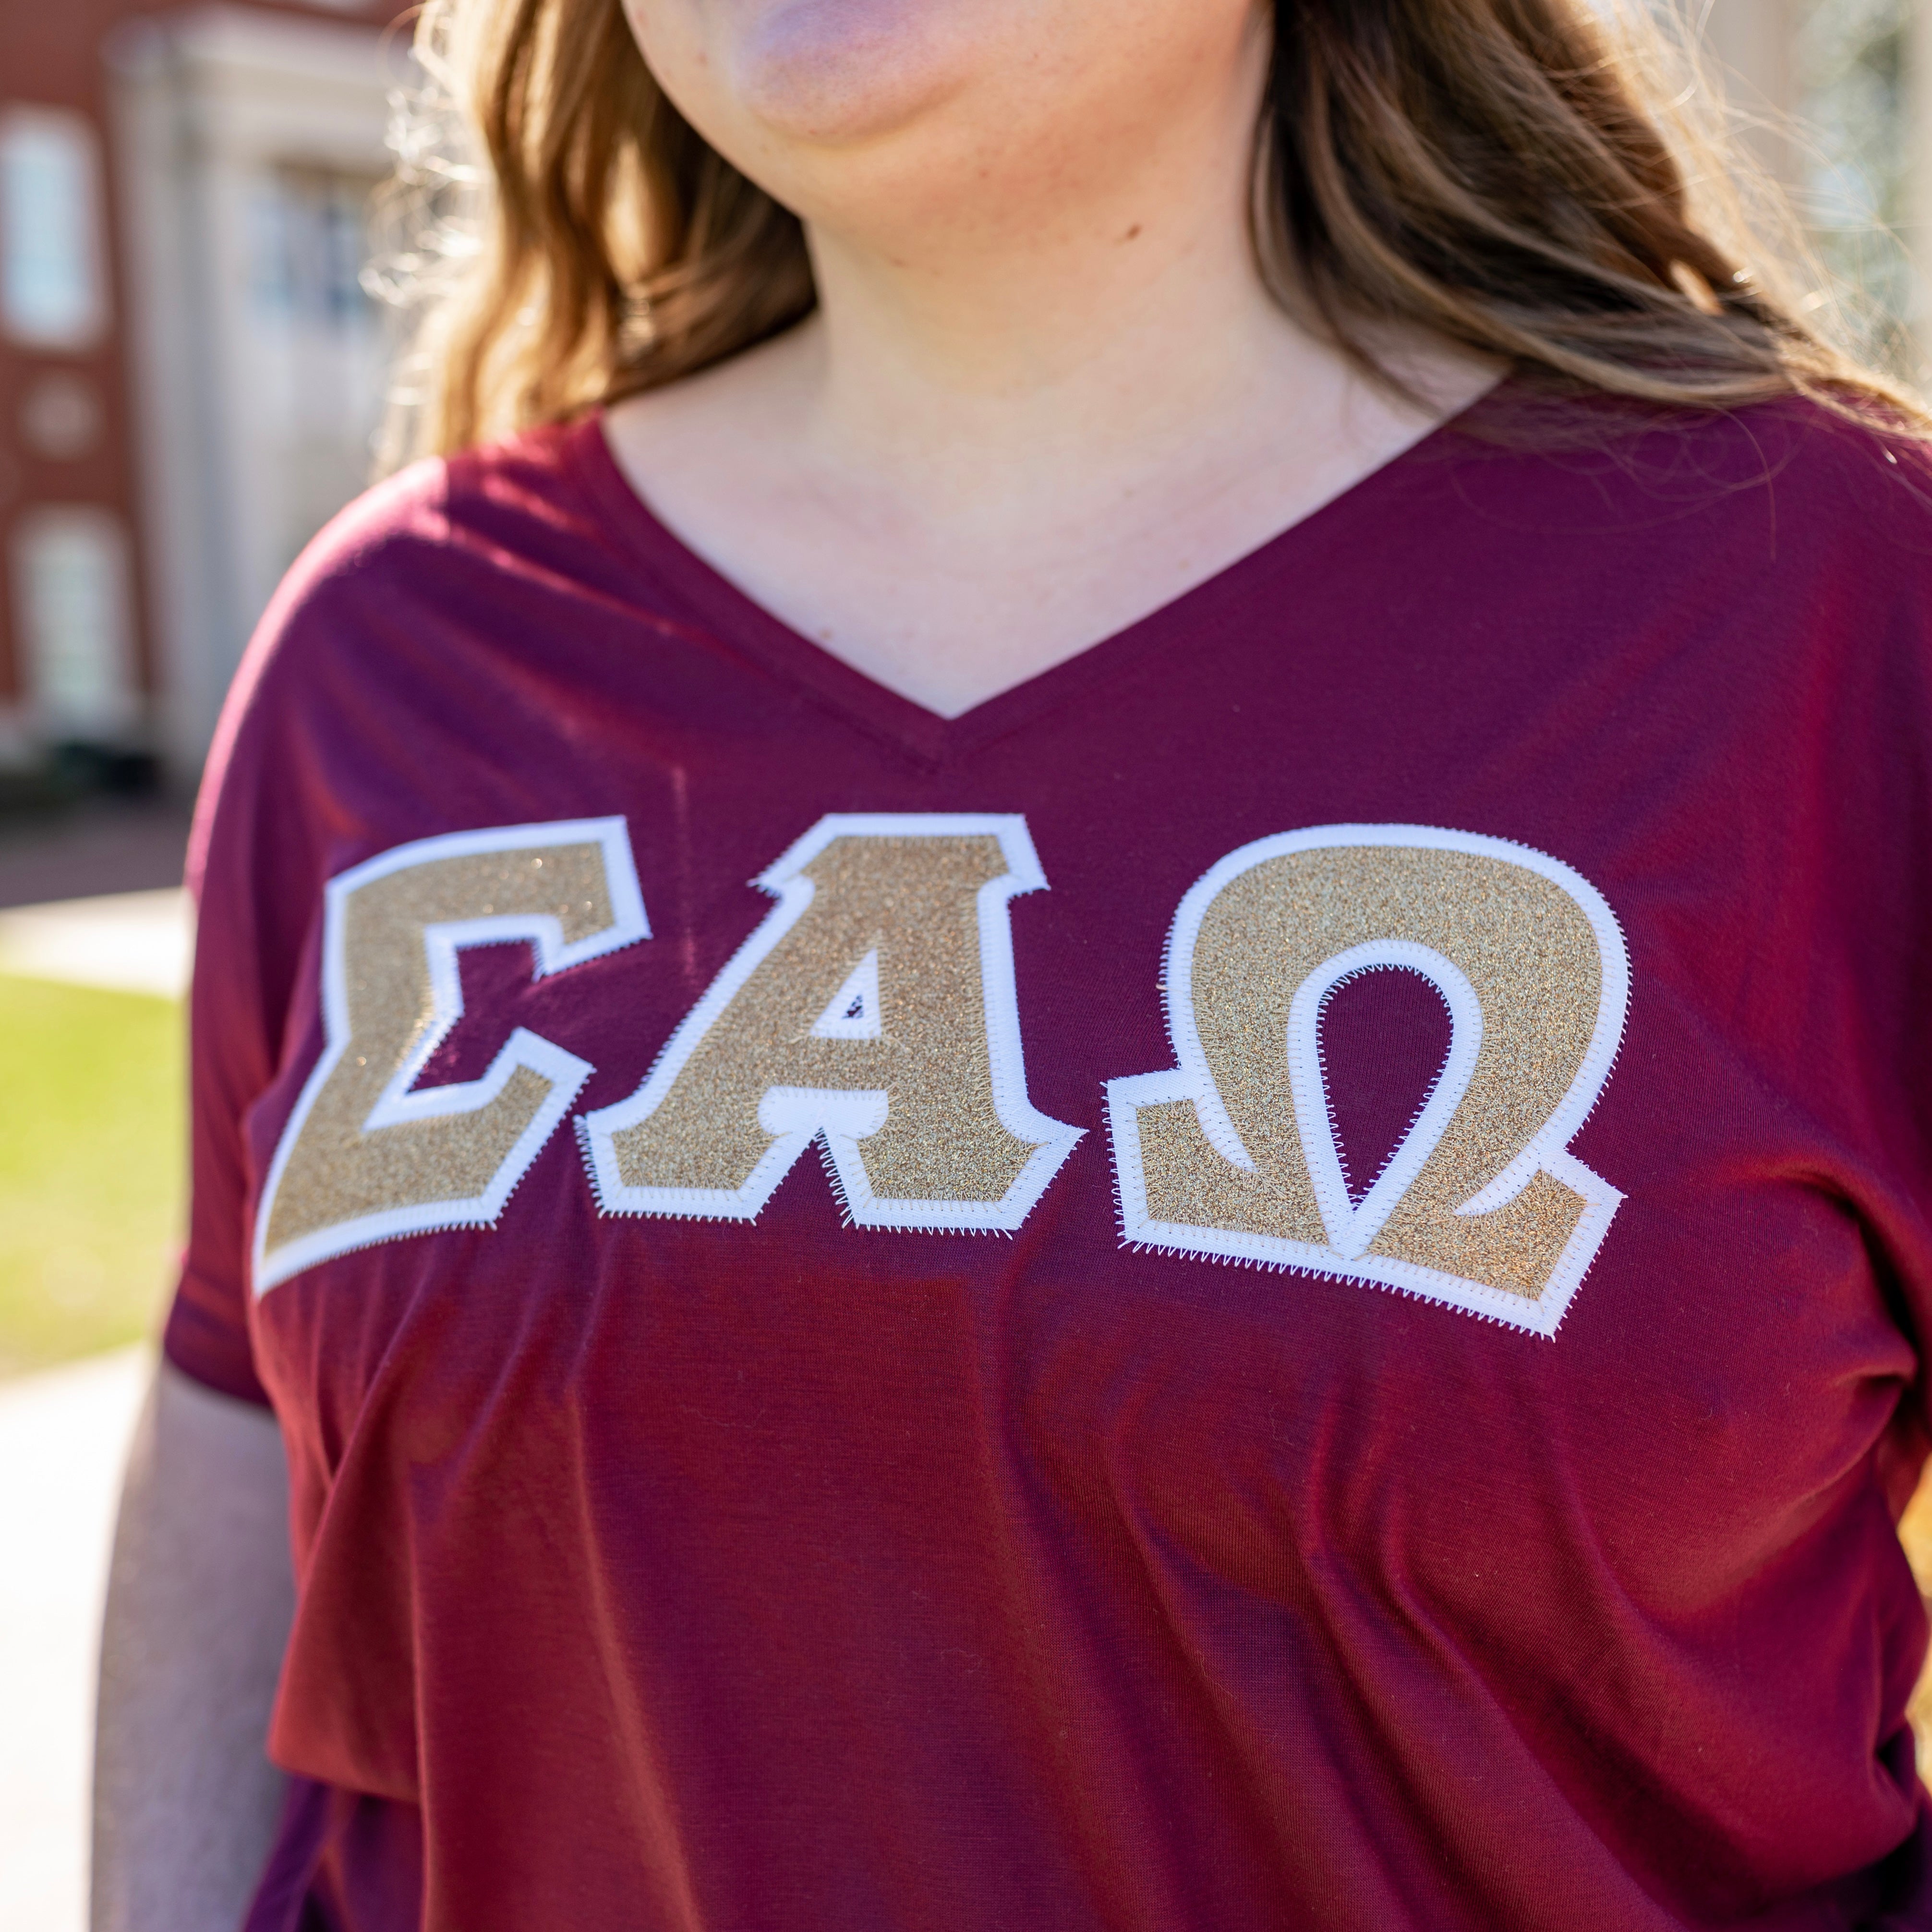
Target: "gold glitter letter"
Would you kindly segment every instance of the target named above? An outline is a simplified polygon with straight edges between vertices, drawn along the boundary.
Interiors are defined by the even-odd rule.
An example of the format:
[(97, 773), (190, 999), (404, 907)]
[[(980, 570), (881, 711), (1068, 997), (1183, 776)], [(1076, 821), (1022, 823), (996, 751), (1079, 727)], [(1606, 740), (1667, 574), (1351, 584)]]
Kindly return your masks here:
[(332, 880), (326, 889), (322, 991), (326, 1048), (285, 1128), (257, 1213), (254, 1279), (258, 1294), (330, 1256), (430, 1228), (493, 1225), (510, 1193), (566, 1114), (592, 1067), (526, 1028), (514, 1029), (484, 1075), (473, 1082), (417, 1087), (418, 1075), (464, 1012), (458, 952), (464, 946), (529, 940), (542, 977), (650, 936), (622, 818), (470, 831), (418, 841), (382, 855)]
[(752, 1220), (807, 1146), (818, 1139), (849, 1218), (860, 1226), (940, 1230), (1018, 1228), (1066, 1158), (1081, 1131), (1039, 1114), (1026, 1096), (1007, 903), (1046, 884), (1020, 817), (926, 814), (833, 815), (825, 818), (754, 883), (778, 901), (676, 1032), (645, 1084), (628, 1100), (585, 1117), (580, 1124), (593, 1186), (604, 1213)]
[[(1608, 1077), (1628, 1006), (1628, 961), (1616, 919), (1593, 886), (1559, 861), (1500, 840), (1417, 826), (1324, 827), (1256, 842), (1221, 860), (1183, 899), (1168, 945), (1166, 995), (1177, 1070), (1109, 1082), (1109, 1118), (1126, 1239), (1149, 1247), (1347, 1276), (1403, 1289), (1546, 1335), (1553, 1334), (1623, 1197), (1566, 1150)], [(1342, 980), (1376, 968), (1406, 968), (1432, 980), (1450, 1008), (1453, 1034), (1448, 1063), (1404, 1142), (1359, 1202), (1350, 1196), (1335, 1144), (1317, 1036), (1323, 1004)]]

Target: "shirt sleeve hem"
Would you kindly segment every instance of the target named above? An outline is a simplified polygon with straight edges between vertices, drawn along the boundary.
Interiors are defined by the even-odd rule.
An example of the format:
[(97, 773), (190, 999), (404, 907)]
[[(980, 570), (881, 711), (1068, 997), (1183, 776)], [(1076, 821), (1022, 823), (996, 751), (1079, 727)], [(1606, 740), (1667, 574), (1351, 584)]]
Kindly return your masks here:
[(178, 1299), (165, 1326), (161, 1342), (163, 1358), (179, 1372), (214, 1392), (265, 1408), (272, 1408), (272, 1403), (256, 1371), (245, 1345), (238, 1347), (235, 1336), (218, 1330), (184, 1300)]

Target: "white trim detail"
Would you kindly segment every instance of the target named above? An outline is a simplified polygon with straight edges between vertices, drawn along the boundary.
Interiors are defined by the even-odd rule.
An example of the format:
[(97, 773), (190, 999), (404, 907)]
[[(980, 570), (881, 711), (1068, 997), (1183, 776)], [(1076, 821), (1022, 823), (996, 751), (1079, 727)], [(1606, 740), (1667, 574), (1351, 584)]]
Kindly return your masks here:
[[(1287, 1051), (1297, 1125), (1330, 1247), (1352, 1263), (1363, 1256), (1431, 1156), (1466, 1093), (1477, 1063), (1484, 1028), (1480, 1002), (1471, 982), (1444, 955), (1418, 944), (1394, 940), (1368, 943), (1347, 950), (1316, 968), (1298, 988), (1290, 1007)], [(1318, 1037), (1322, 1015), (1330, 994), (1343, 980), (1382, 968), (1404, 968), (1428, 979), (1443, 995), (1451, 1017), (1451, 1043), (1448, 1058), (1430, 1094), (1403, 1140), (1358, 1204), (1352, 1200), (1337, 1142)]]
[[(820, 1143), (832, 1180), (850, 1222), (865, 1228), (940, 1232), (1014, 1231), (1020, 1226), (1084, 1131), (1040, 1114), (1028, 1096), (1008, 908), (1011, 899), (1048, 886), (1023, 817), (1013, 814), (828, 814), (752, 883), (778, 901), (679, 1026), (642, 1085), (627, 1100), (578, 1118), (579, 1136), (600, 1211), (606, 1214), (754, 1221), (787, 1173), (814, 1138)], [(614, 1136), (650, 1117), (665, 1100), (698, 1046), (755, 972), (812, 904), (816, 889), (803, 868), (837, 840), (845, 838), (971, 837), (996, 838), (1008, 871), (980, 886), (976, 896), (982, 996), (994, 1107), (1002, 1126), (1035, 1150), (998, 1202), (894, 1198), (874, 1191), (859, 1143), (884, 1126), (890, 1100), (883, 1091), (774, 1087), (758, 1106), (759, 1126), (775, 1139), (738, 1189), (631, 1186), (621, 1180)], [(820, 1032), (835, 1010), (842, 1015), (868, 962), (873, 968), (869, 1012), (878, 1014), (876, 954), (842, 988), (814, 1030), (822, 1037), (862, 1037)]]
[[(1107, 1082), (1107, 1109), (1124, 1243), (1132, 1246), (1362, 1281), (1400, 1291), (1546, 1337), (1553, 1337), (1624, 1197), (1567, 1150), (1607, 1082), (1622, 1036), (1630, 986), (1628, 950), (1615, 915), (1598, 890), (1571, 867), (1532, 848), (1482, 835), (1409, 825), (1339, 825), (1299, 830), (1252, 842), (1221, 859), (1183, 897), (1168, 938), (1162, 978), (1174, 1069)], [(1365, 1252), (1440, 1141), (1472, 1077), (1482, 1034), (1480, 1004), (1466, 976), (1444, 956), (1425, 946), (1390, 940), (1352, 948), (1318, 967), (1294, 994), (1288, 1030), (1291, 1092), (1328, 1244), (1154, 1220), (1149, 1209), (1137, 1118), (1142, 1108), (1191, 1101), (1208, 1142), (1232, 1165), (1249, 1172), (1255, 1166), (1221, 1101), (1199, 1039), (1192, 988), (1195, 950), (1208, 907), (1232, 880), (1268, 860), (1295, 854), (1354, 846), (1453, 851), (1488, 857), (1534, 872), (1559, 887), (1586, 916), (1598, 941), (1601, 977), (1596, 1023), (1580, 1068), (1554, 1112), (1502, 1172), (1455, 1211), (1477, 1216), (1507, 1205), (1540, 1170), (1582, 1196), (1584, 1211), (1540, 1294), (1534, 1300), (1424, 1266)], [(1403, 1143), (1360, 1204), (1351, 1202), (1336, 1150), (1317, 1046), (1320, 1007), (1342, 978), (1382, 965), (1408, 967), (1432, 980), (1449, 1004), (1453, 1032), (1448, 1063)]]
[[(531, 944), (537, 980), (650, 938), (650, 930), (622, 817), (460, 832), (424, 838), (384, 853), (330, 880), (325, 890), (322, 1002), (326, 1046), (284, 1128), (256, 1214), (253, 1276), (258, 1296), (305, 1268), (334, 1256), (411, 1234), (464, 1226), (493, 1226), (514, 1190), (571, 1107), (594, 1069), (590, 1064), (524, 1028), (515, 1028), (484, 1074), (475, 1080), (417, 1089), (415, 1082), (464, 1012), (458, 952), (467, 946), (523, 939)], [(363, 1131), (481, 1111), (498, 1099), (518, 1067), (525, 1066), (550, 1082), (550, 1093), (479, 1196), (383, 1211), (314, 1231), (269, 1252), (266, 1244), (273, 1204), (285, 1170), (316, 1100), (351, 1043), (345, 952), (346, 907), (357, 890), (382, 878), (442, 860), (593, 844), (601, 846), (613, 922), (577, 942), (566, 942), (560, 921), (550, 914), (500, 914), (428, 926), (424, 933), (432, 998), (431, 1020), (363, 1122)]]
[(830, 1040), (874, 1041), (882, 1038), (878, 951), (876, 948), (869, 951), (835, 994), (810, 1030), (813, 1037)]

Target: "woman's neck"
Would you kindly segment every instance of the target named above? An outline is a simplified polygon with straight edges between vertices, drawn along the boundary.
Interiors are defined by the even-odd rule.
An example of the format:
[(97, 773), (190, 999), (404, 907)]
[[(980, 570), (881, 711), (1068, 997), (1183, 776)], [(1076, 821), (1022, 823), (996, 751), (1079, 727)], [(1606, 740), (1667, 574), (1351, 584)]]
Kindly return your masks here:
[(820, 305), (812, 323), (761, 353), (765, 367), (743, 372), (782, 398), (790, 429), (828, 464), (888, 484), (904, 502), (946, 518), (1003, 514), (1018, 522), (1184, 458), (1188, 449), (1220, 445), (1261, 411), (1279, 434), (1303, 413), (1298, 400), (1330, 398), (1346, 374), (1335, 353), (1291, 322), (1261, 285), (1250, 235), (1253, 129), (1264, 78), (1266, 40), (1257, 34), (1243, 63), (1190, 89), (1164, 82), (1160, 115), (1082, 128), (1080, 144), (1012, 154), (966, 148), (915, 184), (899, 176), (875, 200), (846, 179), (834, 206), (806, 213)]
[(1348, 380), (1337, 356), (1289, 322), (1261, 287), (1238, 222), (1189, 223), (1185, 208), (1147, 208), (1135, 218), (1120, 210), (1105, 230), (990, 262), (900, 265), (820, 237), (814, 247), (822, 298), (819, 316), (771, 352), (770, 381), (788, 395), (792, 429), (822, 462), (878, 480), (907, 502), (946, 518), (1003, 514), (1024, 523), (1054, 504), (1118, 494), (1140, 476), (1270, 424), (1272, 442)]
[[(881, 196), (873, 219), (862, 194), (848, 191), (838, 220), (806, 214), (821, 304), (807, 323), (710, 371), (614, 409), (607, 424), (614, 452), (639, 492), (679, 536), (755, 599), (860, 670), (932, 710), (952, 715), (1045, 668), (1176, 596), (1342, 490), (1424, 433), (1434, 418), (1360, 378), (1336, 351), (1292, 320), (1262, 286), (1248, 230), (1255, 104), (1203, 99), (1196, 115), (1169, 113), (1157, 140), (1108, 145), (1102, 158), (1034, 156), (1017, 172), (989, 154), (982, 182), (945, 180), (927, 194)], [(1412, 356), (1412, 371), (1448, 410), (1480, 392), (1492, 374), (1426, 348)]]

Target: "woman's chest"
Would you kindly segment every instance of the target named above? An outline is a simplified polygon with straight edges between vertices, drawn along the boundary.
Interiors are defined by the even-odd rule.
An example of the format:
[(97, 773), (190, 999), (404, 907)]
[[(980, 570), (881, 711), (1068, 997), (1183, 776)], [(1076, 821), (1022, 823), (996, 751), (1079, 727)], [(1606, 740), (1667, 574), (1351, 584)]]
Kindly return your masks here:
[[(970, 1522), (1104, 1518), (1240, 1588), (1292, 1591), (1325, 1559), (1447, 1592), (1599, 1547), (1640, 1594), (1682, 1606), (1792, 1533), (1803, 1510), (1859, 1467), (1910, 1368), (1842, 1192), (1864, 1156), (1834, 1132), (1786, 1039), (1743, 1034), (1712, 1006), (1724, 964), (1685, 958), (1679, 866), (1664, 894), (1640, 838), (1593, 832), (1550, 851), (1442, 779), (1354, 788), (1414, 815), (1316, 821), (1311, 810), (1348, 785), (1270, 771), (1238, 740), (1186, 797), (1102, 764), (1000, 778), (696, 783), (688, 776), (556, 787), (553, 810), (405, 839), (342, 868), (326, 886), (290, 1055), (254, 1117), (258, 1350), (283, 1408), (308, 1419), (321, 1481), (354, 1454), (410, 1471), (506, 1470), (557, 1498), (604, 1498), (631, 1534), (680, 1540), (699, 1562), (707, 1522), (759, 1526), (760, 1537), (919, 1544)], [(1751, 908), (1721, 875), (1732, 835), (1717, 827), (1701, 930), (1748, 954)]]

